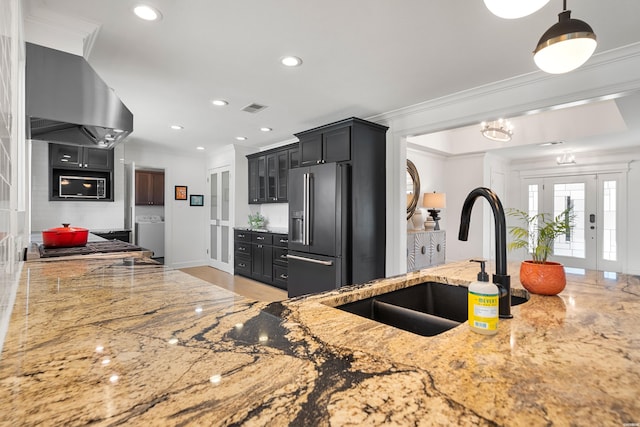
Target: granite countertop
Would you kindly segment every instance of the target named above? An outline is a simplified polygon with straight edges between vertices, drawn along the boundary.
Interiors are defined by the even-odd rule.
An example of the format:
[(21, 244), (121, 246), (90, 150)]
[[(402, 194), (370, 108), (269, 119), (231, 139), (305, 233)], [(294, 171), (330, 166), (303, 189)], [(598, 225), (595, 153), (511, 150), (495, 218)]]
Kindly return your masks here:
[[(120, 425), (390, 425), (634, 425), (640, 422), (640, 332), (640, 278), (594, 272), (568, 275), (568, 287), (557, 297), (532, 296), (528, 302), (512, 308), (513, 319), (501, 321), (497, 336), (476, 335), (464, 324), (434, 337), (422, 337), (335, 309), (338, 304), (428, 280), (460, 285), (473, 281), (478, 266), (460, 262), (319, 295), (268, 304), (252, 301), (186, 274), (142, 259), (114, 257), (25, 264), (0, 364), (0, 425)], [(513, 285), (517, 288), (517, 266), (509, 265)]]
[(235, 230), (251, 231), (260, 232), (265, 232), (277, 234), (288, 234), (288, 229), (285, 227), (269, 227), (262, 228), (240, 227), (234, 227)]

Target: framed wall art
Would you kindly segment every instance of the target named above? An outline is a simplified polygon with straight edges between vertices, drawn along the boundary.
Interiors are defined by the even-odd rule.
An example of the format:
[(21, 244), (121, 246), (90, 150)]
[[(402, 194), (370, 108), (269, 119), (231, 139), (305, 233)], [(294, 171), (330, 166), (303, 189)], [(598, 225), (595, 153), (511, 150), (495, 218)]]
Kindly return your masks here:
[(175, 186), (175, 200), (187, 200), (187, 186)]
[(196, 195), (194, 194), (190, 196), (190, 205), (193, 206), (203, 206), (204, 204), (204, 196), (202, 195)]

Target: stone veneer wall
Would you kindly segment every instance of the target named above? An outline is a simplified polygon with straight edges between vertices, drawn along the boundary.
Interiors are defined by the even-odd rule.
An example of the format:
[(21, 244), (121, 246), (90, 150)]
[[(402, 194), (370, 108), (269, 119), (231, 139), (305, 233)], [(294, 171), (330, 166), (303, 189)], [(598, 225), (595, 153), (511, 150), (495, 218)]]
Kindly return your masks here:
[(15, 297), (21, 265), (17, 248), (22, 246), (23, 225), (19, 224), (24, 217), (24, 207), (19, 209), (20, 203), (18, 179), (20, 166), (19, 151), (24, 152), (24, 134), (20, 129), (24, 127), (22, 78), (23, 74), (20, 58), (24, 58), (24, 46), (22, 34), (22, 15), (21, 2), (17, 0), (0, 0), (0, 355), (6, 333)]

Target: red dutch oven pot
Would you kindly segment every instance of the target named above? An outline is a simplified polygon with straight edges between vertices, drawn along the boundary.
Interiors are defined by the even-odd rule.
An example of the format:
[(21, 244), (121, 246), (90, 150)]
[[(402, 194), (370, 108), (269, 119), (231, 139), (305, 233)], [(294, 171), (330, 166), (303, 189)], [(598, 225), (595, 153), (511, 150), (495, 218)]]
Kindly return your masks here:
[(43, 243), (45, 248), (68, 247), (84, 246), (87, 242), (88, 236), (88, 229), (77, 227), (70, 227), (70, 224), (63, 224), (63, 227), (52, 228), (44, 231), (42, 231)]

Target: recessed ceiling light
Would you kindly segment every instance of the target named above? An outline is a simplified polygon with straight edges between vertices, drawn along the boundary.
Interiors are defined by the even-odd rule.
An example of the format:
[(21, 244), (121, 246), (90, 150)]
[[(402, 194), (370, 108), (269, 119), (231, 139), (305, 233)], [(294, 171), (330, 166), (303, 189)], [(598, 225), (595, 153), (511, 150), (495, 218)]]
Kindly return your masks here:
[(212, 104), (218, 106), (224, 106), (228, 105), (228, 102), (224, 100), (218, 99), (212, 101)]
[(260, 130), (264, 132), (268, 132), (272, 131), (272, 128), (266, 127), (261, 127)]
[(171, 125), (170, 128), (174, 130), (182, 130), (183, 128), (183, 126), (179, 125)]
[(289, 67), (296, 67), (301, 65), (302, 63), (302, 59), (298, 57), (294, 56), (286, 56), (282, 58), (281, 59), (281, 63), (286, 66)]
[(247, 139), (247, 137), (242, 136), (238, 136), (234, 138), (237, 140), (242, 141), (248, 140)]
[(150, 6), (146, 5), (139, 5), (134, 8), (134, 13), (140, 18), (144, 20), (151, 21), (155, 21), (161, 19), (162, 16), (159, 10)]
[(195, 148), (198, 150), (205, 150), (205, 147), (199, 146)]

